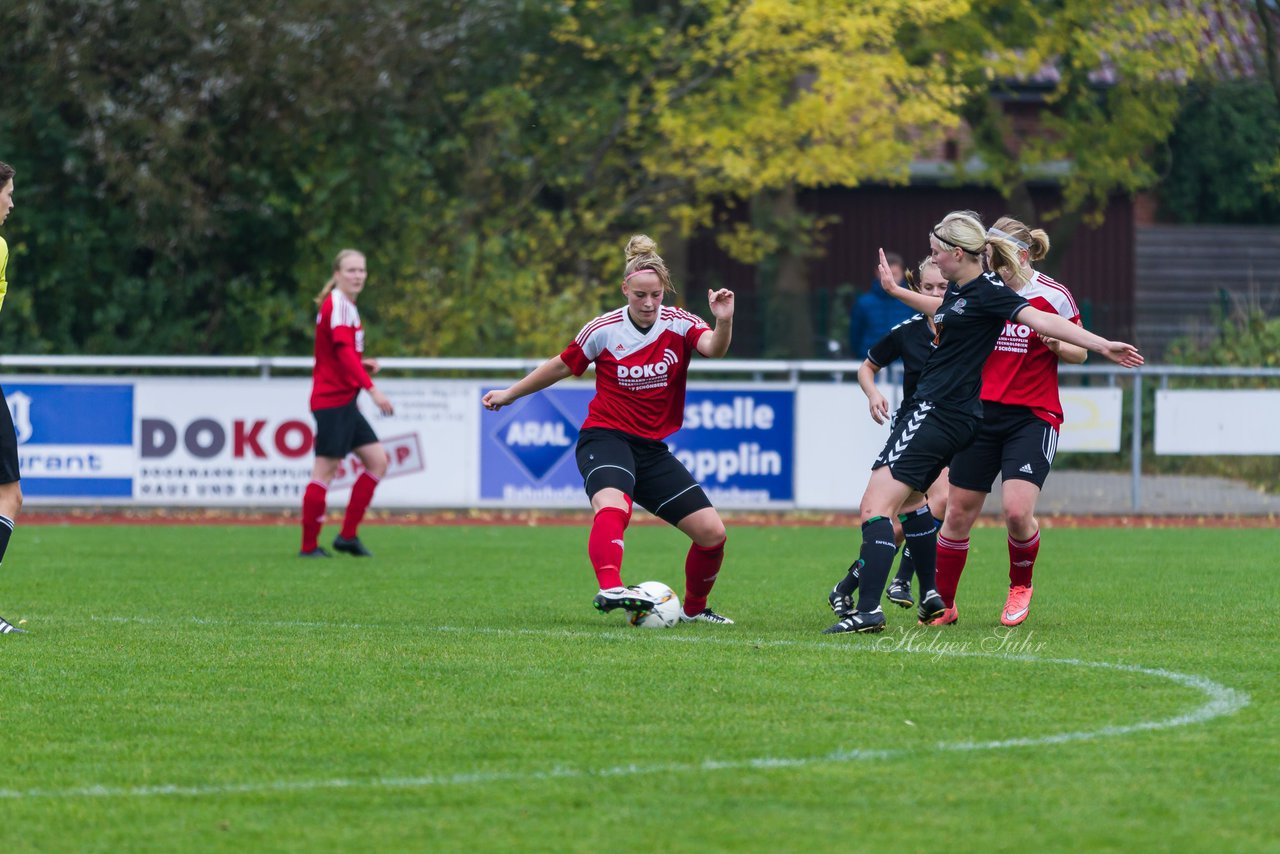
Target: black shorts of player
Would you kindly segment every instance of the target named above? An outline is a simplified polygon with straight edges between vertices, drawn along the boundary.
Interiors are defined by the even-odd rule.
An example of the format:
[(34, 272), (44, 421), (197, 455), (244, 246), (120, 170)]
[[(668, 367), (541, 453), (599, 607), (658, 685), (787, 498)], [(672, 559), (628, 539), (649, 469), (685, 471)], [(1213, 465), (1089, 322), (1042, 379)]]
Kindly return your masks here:
[(354, 397), (351, 402), (343, 406), (312, 410), (317, 424), (315, 443), (315, 456), (338, 459), (345, 458), (353, 449), (379, 442), (377, 435), (357, 407)]
[(1047, 422), (1034, 414), (1029, 407), (983, 402), (983, 418), (974, 442), (953, 460), (949, 476), (950, 483), (959, 488), (986, 493), (990, 492), (996, 475), (1000, 473), (1002, 481), (1025, 480), (1042, 489), (1049, 473), (1058, 442), (1058, 431)]
[(691, 513), (712, 506), (711, 501), (689, 471), (670, 451), (664, 442), (635, 436), (608, 428), (588, 428), (581, 431), (576, 448), (577, 463), (584, 480), (584, 489), (590, 498), (603, 488), (615, 488), (630, 496), (634, 502), (673, 526)]
[[(14, 483), (20, 481), (20, 476), (16, 432), (8, 406), (0, 407), (4, 411), (0, 416), (0, 484)], [(0, 389), (0, 397), (4, 391)]]
[(895, 480), (910, 486), (917, 491), (924, 492), (934, 483), (943, 469), (950, 463), (954, 454), (968, 445), (976, 434), (978, 421), (973, 416), (951, 409), (942, 409), (924, 401), (913, 401), (901, 407), (896, 415), (889, 438), (872, 467), (873, 471), (886, 465)]

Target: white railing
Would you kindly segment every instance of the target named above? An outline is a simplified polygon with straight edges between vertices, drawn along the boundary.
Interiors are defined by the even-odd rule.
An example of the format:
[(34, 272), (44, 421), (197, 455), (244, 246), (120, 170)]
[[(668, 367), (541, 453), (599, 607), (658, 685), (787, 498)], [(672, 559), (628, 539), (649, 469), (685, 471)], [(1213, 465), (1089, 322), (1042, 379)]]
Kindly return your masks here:
[[(0, 355), (0, 371), (19, 369), (66, 371), (80, 370), (189, 371), (214, 372), (255, 371), (265, 380), (278, 373), (309, 372), (314, 360), (306, 356), (104, 356)], [(1275, 379), (1280, 386), (1280, 368), (1148, 365), (1138, 369), (1127, 369), (1108, 364), (1096, 365), (1060, 365), (1059, 372), (1065, 376), (1097, 376), (1113, 387), (1120, 378), (1131, 378), (1131, 501), (1134, 511), (1142, 508), (1141, 475), (1143, 448), (1143, 386), (1146, 378), (1158, 379), (1161, 388), (1167, 388), (1171, 377), (1226, 377)], [(690, 363), (691, 374), (740, 375), (747, 380), (800, 383), (802, 379), (854, 383), (861, 361), (807, 360), (697, 360)], [(526, 374), (544, 360), (540, 359), (514, 358), (388, 358), (379, 359), (382, 369), (393, 372), (440, 374), (474, 373), (494, 375)], [(890, 380), (898, 379), (891, 371)]]

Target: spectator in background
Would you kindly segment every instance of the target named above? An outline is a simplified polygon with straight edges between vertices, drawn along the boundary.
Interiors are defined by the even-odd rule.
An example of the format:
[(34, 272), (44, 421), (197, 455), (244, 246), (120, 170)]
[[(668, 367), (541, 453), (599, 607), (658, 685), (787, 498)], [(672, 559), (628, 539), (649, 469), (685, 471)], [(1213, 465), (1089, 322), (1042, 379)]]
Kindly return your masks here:
[[(874, 345), (891, 329), (914, 314), (914, 310), (885, 292), (878, 282), (873, 282), (871, 290), (857, 298), (850, 312), (849, 335), (850, 357), (854, 359), (866, 359), (870, 348)], [(899, 254), (890, 252), (885, 255), (893, 276), (899, 287), (907, 288), (903, 260)]]

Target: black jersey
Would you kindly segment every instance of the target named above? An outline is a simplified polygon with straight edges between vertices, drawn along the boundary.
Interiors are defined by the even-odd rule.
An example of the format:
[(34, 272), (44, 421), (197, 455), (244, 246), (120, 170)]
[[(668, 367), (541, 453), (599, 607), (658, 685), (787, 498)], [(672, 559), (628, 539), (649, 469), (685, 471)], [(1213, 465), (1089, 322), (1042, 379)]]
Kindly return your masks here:
[(961, 286), (951, 282), (934, 317), (936, 348), (927, 361), (917, 386), (916, 398), (936, 405), (959, 410), (979, 418), (983, 415), (980, 397), (983, 367), (1007, 321), (1029, 306), (1029, 302), (1004, 284), (998, 275), (988, 272)]
[(933, 332), (923, 314), (916, 314), (895, 326), (868, 350), (868, 358), (879, 367), (886, 367), (899, 357), (903, 363), (903, 401), (910, 400), (913, 396), (921, 373), (930, 355), (935, 348)]

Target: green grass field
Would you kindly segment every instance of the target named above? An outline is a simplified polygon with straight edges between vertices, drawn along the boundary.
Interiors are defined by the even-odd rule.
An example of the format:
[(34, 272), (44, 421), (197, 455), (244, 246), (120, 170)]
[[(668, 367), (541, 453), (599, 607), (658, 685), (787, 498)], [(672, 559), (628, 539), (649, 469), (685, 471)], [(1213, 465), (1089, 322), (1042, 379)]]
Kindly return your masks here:
[[(583, 529), (555, 527), (366, 528), (374, 560), (300, 561), (293, 527), (20, 527), (0, 576), (0, 615), (26, 619), (30, 635), (0, 637), (4, 763), (0, 808), (5, 851), (516, 850), (804, 851), (885, 849), (945, 851), (1276, 850), (1280, 712), (1277, 700), (1277, 534), (1270, 530), (1045, 530), (1031, 620), (1006, 638), (997, 621), (1007, 579), (1003, 531), (976, 530), (956, 627), (916, 630), (913, 614), (887, 606), (891, 630), (874, 637), (826, 637), (826, 592), (848, 563), (855, 537), (845, 529), (731, 527), (728, 557), (711, 603), (739, 624), (639, 631), (593, 611)], [(669, 528), (636, 527), (628, 534), (627, 580), (661, 579), (682, 590), (683, 537)]]

